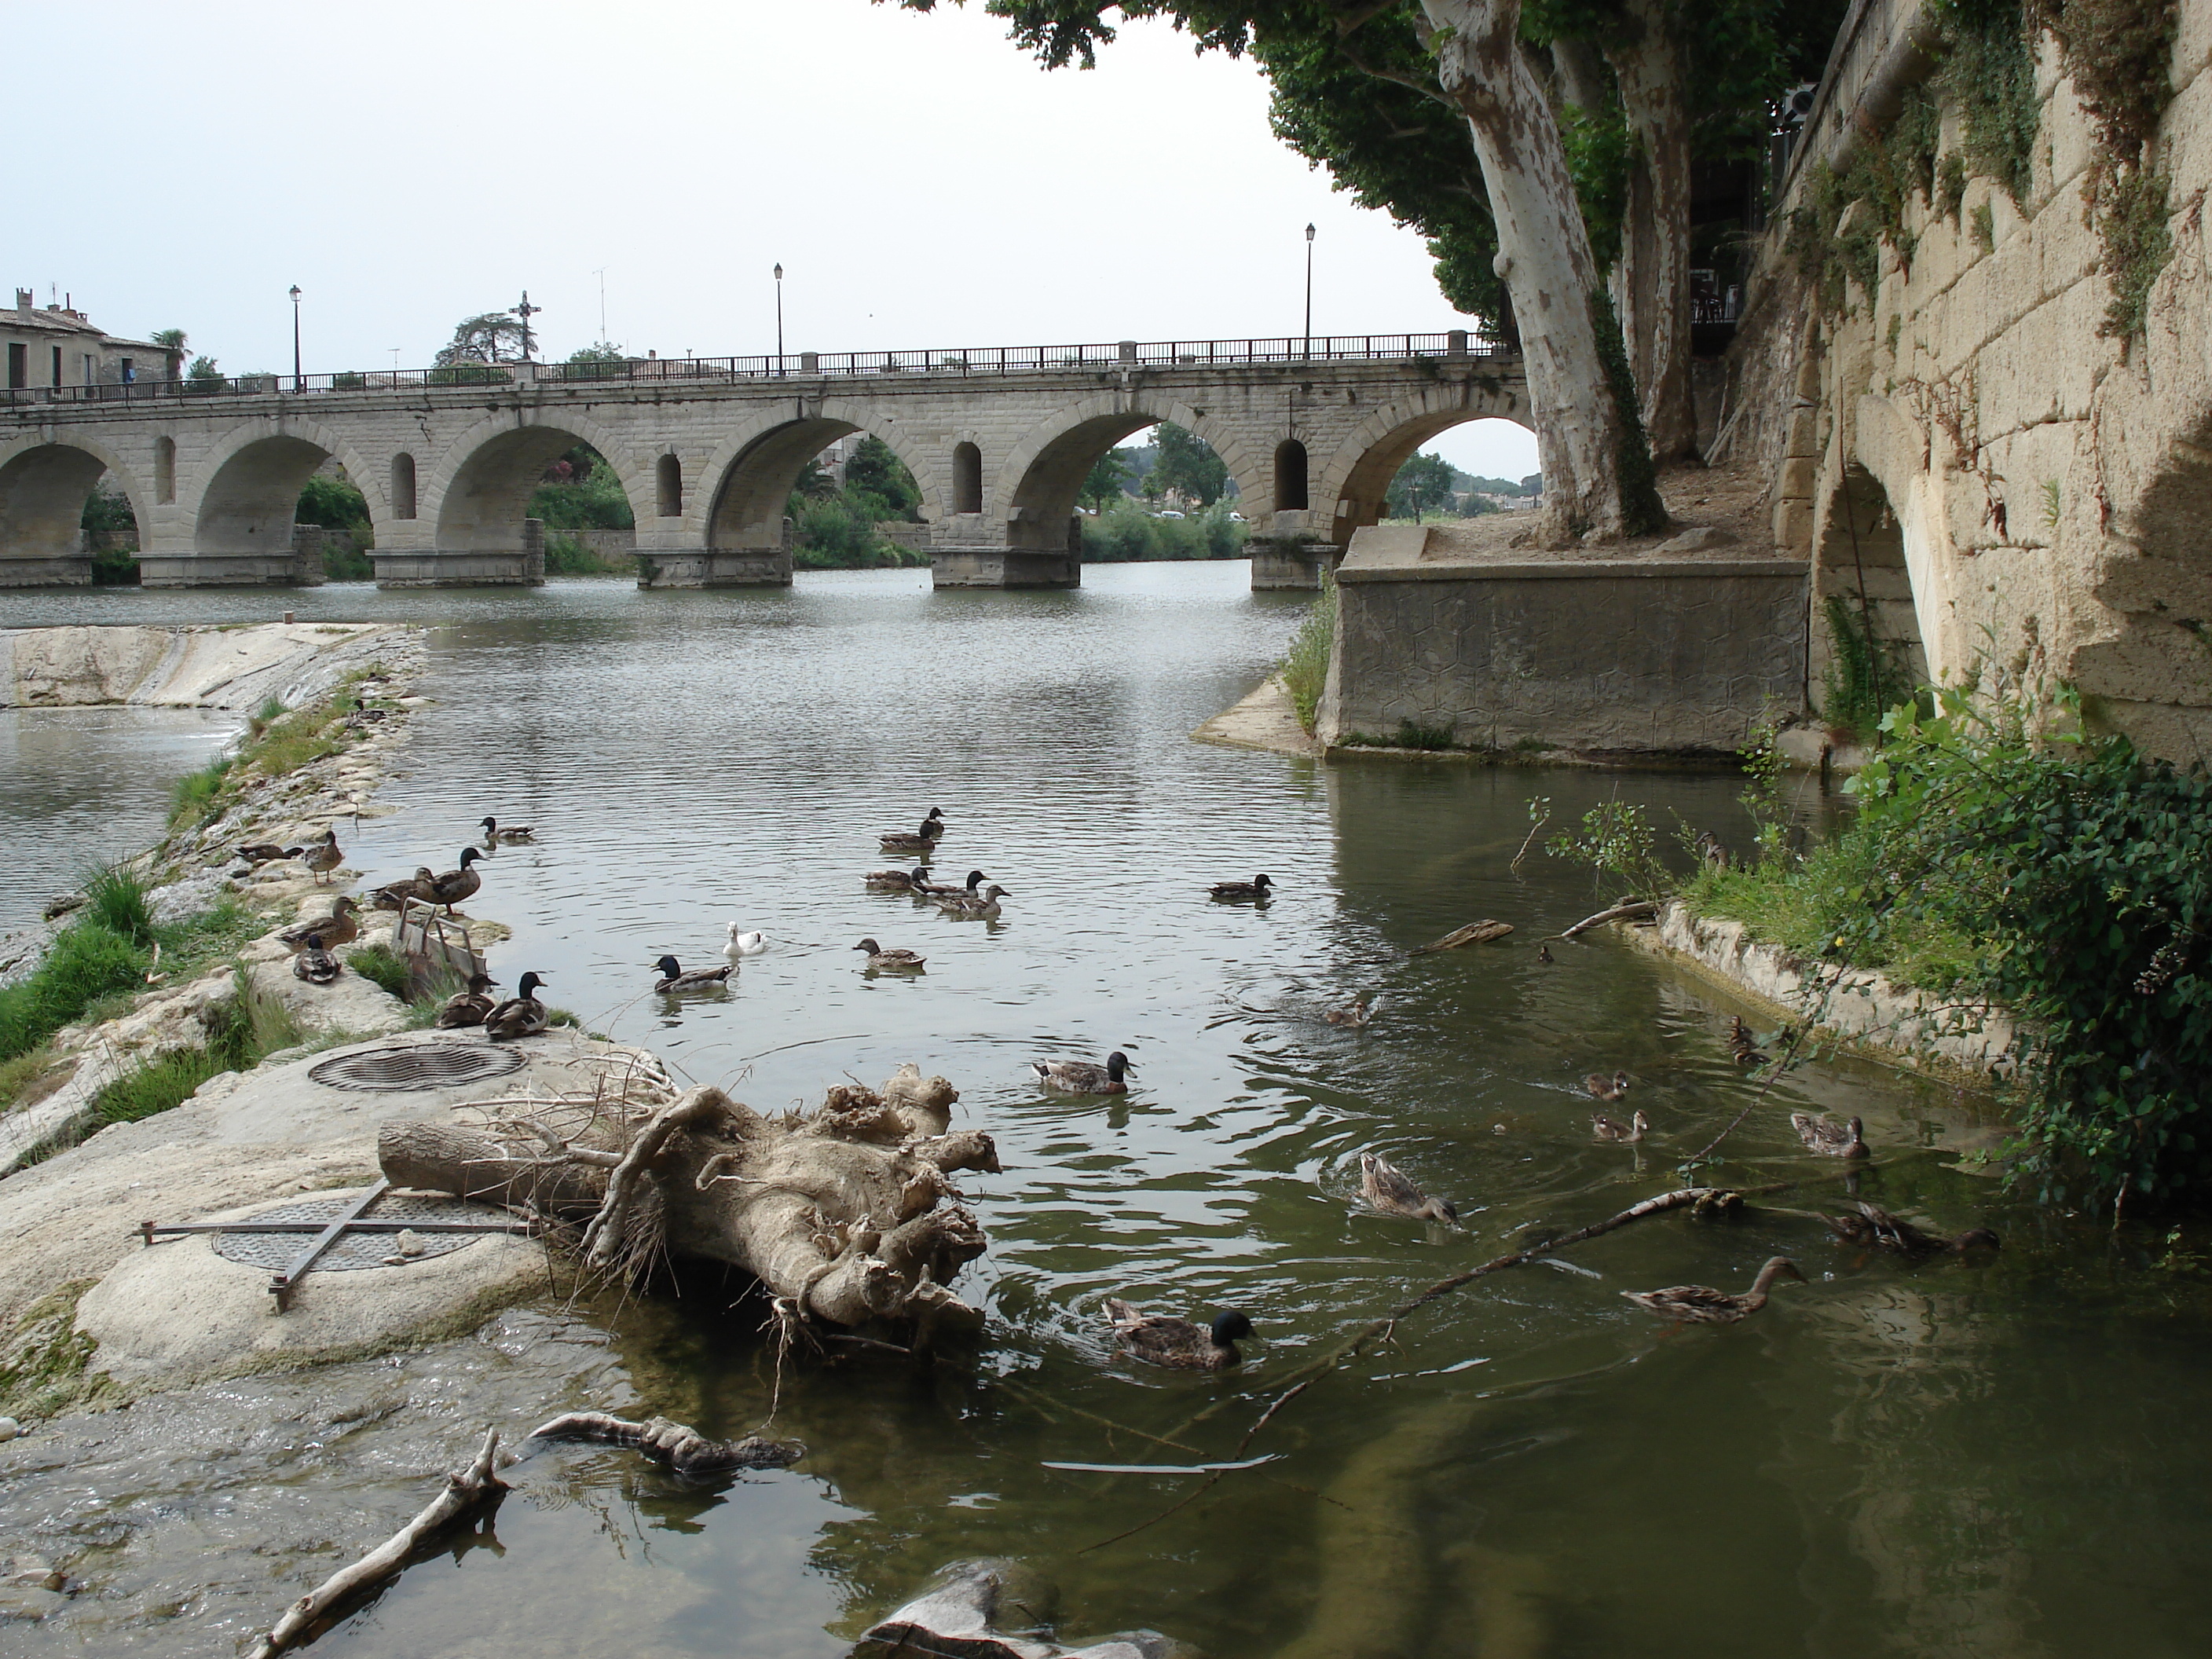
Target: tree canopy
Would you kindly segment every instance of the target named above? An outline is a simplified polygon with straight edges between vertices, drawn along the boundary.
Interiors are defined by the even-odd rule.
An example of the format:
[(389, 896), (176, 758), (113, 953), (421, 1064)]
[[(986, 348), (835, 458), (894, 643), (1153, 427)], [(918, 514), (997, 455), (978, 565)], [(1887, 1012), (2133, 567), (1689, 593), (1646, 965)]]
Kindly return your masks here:
[(1156, 459), (1144, 482), (1146, 494), (1158, 497), (1173, 492), (1202, 506), (1212, 506), (1227, 489), (1229, 479), (1225, 465), (1208, 444), (1188, 430), (1170, 422), (1162, 422), (1155, 430)]
[(508, 312), (496, 312), (468, 317), (457, 325), (452, 340), (437, 352), (434, 360), (435, 366), (448, 367), (521, 360), (524, 333), (522, 321)]

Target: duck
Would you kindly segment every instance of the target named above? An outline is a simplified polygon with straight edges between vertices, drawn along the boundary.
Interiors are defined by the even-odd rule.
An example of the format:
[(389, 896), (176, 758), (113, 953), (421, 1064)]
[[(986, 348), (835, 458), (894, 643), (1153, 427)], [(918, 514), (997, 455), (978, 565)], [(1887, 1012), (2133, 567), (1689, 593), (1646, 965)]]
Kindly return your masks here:
[(1855, 1115), (1842, 1126), (1814, 1114), (1798, 1112), (1791, 1114), (1791, 1124), (1807, 1149), (1822, 1155), (1854, 1158), (1867, 1158), (1871, 1152), (1863, 1138), (1863, 1121)]
[(1624, 1071), (1616, 1071), (1609, 1079), (1602, 1073), (1588, 1074), (1583, 1080), (1583, 1088), (1591, 1097), (1606, 1101), (1616, 1101), (1624, 1097), (1631, 1085), (1631, 1078)]
[(402, 911), (409, 900), (429, 903), (435, 903), (436, 876), (429, 866), (418, 866), (413, 878), (386, 884), (375, 890), (372, 896), (373, 908), (380, 911)]
[(1456, 1210), (1449, 1201), (1426, 1194), (1382, 1155), (1364, 1152), (1361, 1155), (1361, 1197), (1370, 1206), (1381, 1212), (1442, 1222), (1454, 1226), (1460, 1224)]
[(489, 992), (498, 982), (482, 973), (471, 975), (466, 988), (445, 1000), (434, 1023), (438, 1029), (452, 1030), (480, 1027), (496, 1004)]
[(927, 869), (918, 868), (914, 873), (912, 886), (919, 894), (933, 897), (973, 895), (987, 879), (984, 872), (971, 869), (963, 884), (942, 884), (929, 880)]
[(916, 833), (908, 834), (894, 832), (879, 836), (880, 846), (884, 851), (909, 851), (926, 852), (931, 850), (945, 831), (941, 810), (933, 806)]
[(1729, 854), (1716, 834), (1708, 830), (1700, 832), (1692, 846), (1701, 862), (1714, 869), (1724, 870), (1729, 868), (1731, 861)]
[(441, 873), (433, 878), (430, 902), (446, 908), (450, 914), (455, 905), (476, 893), (481, 888), (482, 876), (471, 866), (483, 857), (481, 851), (471, 844), (460, 851), (458, 869)]
[(1804, 1276), (1792, 1260), (1777, 1255), (1763, 1265), (1749, 1292), (1736, 1296), (1710, 1286), (1691, 1285), (1663, 1288), (1647, 1291), (1622, 1291), (1623, 1297), (1660, 1317), (1686, 1323), (1723, 1324), (1735, 1322), (1765, 1306), (1773, 1281), (1784, 1275), (1804, 1283)]
[(2001, 1242), (1995, 1232), (1985, 1227), (1972, 1228), (1948, 1239), (1930, 1234), (1874, 1205), (1862, 1200), (1856, 1204), (1856, 1212), (1822, 1216), (1832, 1233), (1843, 1243), (1861, 1247), (1888, 1249), (1912, 1257), (1999, 1248)]
[(1323, 1016), (1326, 1022), (1334, 1026), (1355, 1029), (1366, 1027), (1383, 1006), (1386, 998), (1377, 993), (1374, 996), (1327, 1008)]
[(757, 931), (744, 931), (739, 923), (732, 921), (728, 926), (728, 938), (724, 954), (735, 958), (764, 953), (767, 948), (767, 941), (763, 933)]
[(1740, 1016), (1731, 1016), (1730, 1045), (1734, 1059), (1740, 1065), (1750, 1067), (1765, 1063), (1769, 1057), (1759, 1046)]
[(1218, 901), (1266, 901), (1271, 896), (1272, 879), (1267, 874), (1259, 873), (1250, 882), (1225, 881), (1212, 884), (1209, 890), (1210, 898)]
[(1126, 1300), (1109, 1297), (1103, 1303), (1105, 1313), (1123, 1352), (1133, 1358), (1165, 1368), (1218, 1371), (1238, 1364), (1243, 1358), (1235, 1346), (1236, 1340), (1256, 1335), (1247, 1316), (1231, 1310), (1218, 1314), (1209, 1327), (1170, 1316), (1146, 1316)]
[(263, 864), (302, 857), (307, 849), (301, 847), (280, 847), (273, 843), (258, 843), (241, 846), (237, 849), (236, 857), (256, 869)]
[(683, 969), (678, 959), (672, 955), (664, 955), (654, 963), (664, 976), (653, 987), (656, 993), (667, 994), (714, 989), (723, 985), (733, 969), (727, 964), (714, 969)]
[(918, 867), (910, 872), (901, 870), (885, 870), (869, 872), (864, 876), (864, 885), (875, 890), (890, 891), (916, 891), (925, 890), (928, 872), (923, 867)]
[(1554, 963), (1555, 959), (1548, 948), (1548, 945), (1540, 942), (1536, 960), (1541, 964), (1549, 965)]
[(483, 1018), (483, 1026), (492, 1041), (509, 1040), (542, 1034), (549, 1028), (550, 1012), (534, 993), (544, 981), (540, 974), (526, 973), (517, 985), (518, 995), (497, 1005)]
[(1124, 1094), (1129, 1090), (1125, 1074), (1135, 1068), (1122, 1050), (1110, 1052), (1103, 1066), (1080, 1060), (1030, 1061), (1030, 1067), (1045, 1088), (1073, 1094)]
[(908, 970), (921, 969), (927, 959), (907, 949), (884, 949), (873, 938), (866, 938), (853, 948), (867, 952), (866, 968), (876, 969)]
[(1595, 1114), (1591, 1120), (1593, 1135), (1598, 1141), (1609, 1143), (1639, 1144), (1645, 1139), (1650, 1126), (1645, 1114), (1639, 1109), (1634, 1114), (1632, 1122), (1625, 1124), (1604, 1114)]
[(996, 920), (1001, 914), (1000, 898), (1012, 895), (1000, 884), (992, 883), (979, 894), (972, 893), (937, 899), (938, 907), (946, 915), (963, 918)]
[(342, 966), (337, 958), (325, 949), (320, 936), (311, 934), (305, 945), (294, 958), (294, 971), (296, 977), (306, 982), (327, 986), (341, 975)]
[(328, 947), (350, 943), (359, 937), (359, 926), (355, 918), (356, 902), (349, 894), (337, 896), (327, 917), (313, 919), (279, 932), (275, 937), (289, 949), (297, 952), (315, 940)]
[(333, 827), (326, 830), (323, 842), (313, 847), (307, 853), (305, 861), (319, 885), (327, 874), (340, 867), (344, 859)]
[(354, 714), (350, 718), (360, 720), (372, 722), (382, 721), (389, 718), (391, 711), (387, 709), (370, 708), (364, 700), (357, 696), (354, 701)]
[(517, 844), (535, 842), (534, 827), (518, 827), (499, 828), (495, 817), (487, 815), (481, 822), (487, 843)]

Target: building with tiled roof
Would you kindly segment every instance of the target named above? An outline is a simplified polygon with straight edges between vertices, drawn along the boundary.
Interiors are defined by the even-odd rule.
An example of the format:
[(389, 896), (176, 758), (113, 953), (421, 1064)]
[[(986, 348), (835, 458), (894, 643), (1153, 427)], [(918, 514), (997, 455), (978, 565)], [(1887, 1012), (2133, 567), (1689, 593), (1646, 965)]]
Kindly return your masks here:
[(112, 336), (94, 325), (65, 298), (62, 305), (35, 307), (32, 290), (18, 287), (13, 311), (0, 311), (0, 356), (4, 356), (5, 386), (9, 389), (117, 384), (178, 378), (182, 373), (183, 354), (155, 343)]

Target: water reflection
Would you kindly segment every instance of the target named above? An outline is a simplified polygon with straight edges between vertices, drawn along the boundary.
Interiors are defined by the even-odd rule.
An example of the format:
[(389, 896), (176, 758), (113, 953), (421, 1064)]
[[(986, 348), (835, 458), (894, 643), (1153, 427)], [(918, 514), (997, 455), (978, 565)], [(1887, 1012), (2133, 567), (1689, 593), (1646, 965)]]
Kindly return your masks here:
[[(1153, 1626), (1226, 1659), (1314, 1655), (2180, 1654), (2204, 1619), (2205, 1272), (2193, 1261), (2018, 1213), (1953, 1164), (1984, 1103), (1841, 1061), (1787, 1078), (1728, 1142), (1727, 1182), (1835, 1176), (1788, 1128), (1792, 1108), (1856, 1113), (1880, 1148), (1865, 1194), (1945, 1231), (1988, 1220), (2008, 1238), (1996, 1261), (1905, 1266), (1834, 1246), (1814, 1215), (1836, 1189), (1782, 1194), (1735, 1223), (1658, 1218), (1573, 1250), (1577, 1273), (1528, 1267), (1435, 1301), (1285, 1407), (1248, 1450), (1282, 1455), (1188, 1503), (1192, 1476), (1083, 1474), (1046, 1464), (1227, 1460), (1297, 1367), (1426, 1284), (1674, 1184), (1674, 1165), (1751, 1102), (1719, 996), (1601, 939), (1533, 947), (1597, 905), (1587, 873), (1517, 852), (1540, 793), (1560, 824), (1616, 793), (1741, 841), (1731, 780), (1380, 763), (1328, 768), (1189, 744), (1183, 734), (1255, 679), (1291, 627), (1297, 605), (1242, 591), (1242, 567), (1097, 570), (1074, 595), (934, 595), (908, 573), (807, 579), (787, 595), (656, 595), (571, 583), (532, 595), (301, 595), (300, 604), (434, 619), (433, 694), (408, 770), (349, 844), (373, 881), (458, 849), (485, 813), (538, 827), (538, 844), (497, 849), (474, 908), (515, 927), (495, 972), (547, 971), (555, 1001), (769, 1109), (912, 1059), (958, 1083), (967, 1121), (994, 1133), (1006, 1173), (964, 1179), (993, 1242), (961, 1283), (992, 1315), (979, 1347), (925, 1371), (878, 1352), (800, 1356), (783, 1377), (775, 1429), (814, 1448), (801, 1468), (702, 1492), (611, 1453), (567, 1447), (532, 1459), (488, 1547), (422, 1569), (324, 1644), (333, 1655), (828, 1655), (953, 1557), (1018, 1553), (1060, 1579), (1072, 1632)], [(133, 1411), (106, 1444), (18, 1474), (0, 1493), (0, 1535), (47, 1526), (97, 1546), (114, 1593), (71, 1613), (80, 1636), (210, 1655), (360, 1531), (359, 1513), (403, 1517), (476, 1425), (589, 1405), (665, 1412), (719, 1435), (756, 1428), (778, 1389), (757, 1304), (710, 1277), (648, 1302), (586, 1309), (547, 1347), (542, 1312), (385, 1371), (359, 1366)], [(1242, 1374), (1146, 1373), (1112, 1356), (1098, 1304), (1110, 1293), (1173, 1312), (1243, 1308), (1261, 1332)], [(951, 821), (939, 872), (982, 868), (1016, 894), (988, 926), (860, 887), (878, 833), (934, 805)], [(1793, 1255), (1810, 1277), (1742, 1327), (1667, 1334), (1617, 1292), (1686, 1281), (1741, 1286), (1769, 1254)], [(1351, 1202), (1359, 1151), (1373, 1147), (1462, 1210), (1464, 1234), (1366, 1214)], [(1026, 1062), (1122, 1048), (1140, 1067), (1122, 1098), (1048, 1097)], [(715, 997), (655, 997), (656, 957), (714, 963), (732, 920), (770, 935)], [(1654, 1127), (1643, 1147), (1594, 1144), (1583, 1074), (1621, 1068)], [(865, 935), (927, 954), (927, 975), (867, 976), (850, 946)], [(1518, 930), (1501, 943), (1416, 957), (1410, 948), (1486, 915)], [(1282, 890), (1267, 907), (1208, 904), (1206, 884), (1266, 868)], [(1364, 1031), (1329, 1026), (1327, 1006), (1379, 990), (1386, 1013)], [(63, 1651), (68, 1624), (31, 1632), (32, 1652)]]

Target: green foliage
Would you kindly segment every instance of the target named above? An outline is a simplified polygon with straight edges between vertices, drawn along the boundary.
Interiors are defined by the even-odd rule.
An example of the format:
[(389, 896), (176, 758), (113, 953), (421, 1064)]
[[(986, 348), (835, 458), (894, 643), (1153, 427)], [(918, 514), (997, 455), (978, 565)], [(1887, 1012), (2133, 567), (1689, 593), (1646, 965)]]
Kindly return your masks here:
[(1656, 832), (1643, 805), (1613, 799), (1599, 804), (1584, 814), (1577, 827), (1555, 836), (1545, 846), (1552, 855), (1592, 866), (1601, 890), (1610, 884), (1622, 896), (1655, 897), (1673, 889), (1675, 881), (1659, 857)]
[(1226, 502), (1180, 519), (1159, 518), (1140, 503), (1125, 498), (1111, 504), (1097, 516), (1081, 520), (1082, 559), (1091, 563), (1237, 558), (1243, 556), (1248, 526), (1231, 519)]
[(2100, 175), (2093, 183), (2094, 205), (2093, 213), (2104, 249), (2101, 264), (2114, 294), (2099, 328), (2100, 335), (2130, 342), (2142, 336), (2148, 321), (2149, 291), (2171, 258), (2173, 245), (2169, 216), (2169, 180), (2164, 173), (2140, 166)]
[(1999, 183), (2017, 204), (2025, 203), (2032, 179), (2032, 156), (2041, 112), (2035, 88), (2034, 33), (2020, 0), (1935, 0), (1929, 9), (1937, 33), (1941, 60), (1932, 82), (1942, 100), (1960, 112), (1963, 165)]
[(1971, 214), (1972, 234), (1980, 251), (1985, 254), (1994, 252), (1995, 234), (1993, 210), (1989, 203), (1978, 204)]
[(1440, 456), (1419, 453), (1408, 459), (1395, 474), (1385, 494), (1389, 514), (1395, 518), (1411, 518), (1418, 524), (1424, 514), (1451, 501), (1456, 476), (1455, 470)]
[(1820, 716), (1832, 727), (1865, 742), (1877, 739), (1883, 714), (1909, 685), (1909, 678), (1893, 646), (1875, 637), (1866, 612), (1843, 595), (1831, 594), (1823, 601), (1823, 611), (1830, 635), (1830, 660), (1824, 672)]
[(185, 373), (186, 380), (204, 384), (222, 381), (224, 378), (215, 358), (203, 355), (193, 358)]
[(104, 1085), (91, 1097), (92, 1112), (101, 1122), (110, 1124), (137, 1121), (172, 1109), (187, 1100), (202, 1084), (228, 1068), (205, 1047), (195, 1047), (169, 1052), (146, 1062)]
[(0, 990), (0, 1059), (9, 1059), (38, 1048), (64, 1025), (73, 1023), (95, 1005), (141, 984), (151, 952), (94, 922), (81, 921), (60, 931), (38, 969), (21, 981)]
[(1632, 175), (1638, 164), (1637, 147), (1624, 110), (1617, 101), (1604, 109), (1591, 112), (1570, 105), (1561, 112), (1561, 136), (1595, 258), (1601, 269), (1610, 269), (1619, 258)]
[(546, 479), (532, 494), (526, 515), (541, 520), (550, 533), (560, 530), (634, 528), (635, 518), (616, 470), (590, 446), (576, 446), (549, 466)]
[(544, 547), (545, 570), (548, 574), (562, 576), (635, 575), (638, 559), (634, 553), (618, 553), (611, 557), (604, 556), (592, 546), (573, 534), (551, 533), (547, 536)]
[(480, 314), (465, 319), (457, 325), (452, 339), (434, 355), (434, 362), (441, 368), (462, 368), (521, 359), (525, 334), (522, 321), (509, 310)]
[(1616, 470), (1623, 535), (1634, 537), (1665, 527), (1669, 519), (1656, 487), (1656, 474), (1641, 418), (1638, 397), (1625, 346), (1608, 295), (1601, 286), (1593, 289), (1589, 297), (1598, 353), (1614, 403), (1618, 425)]
[(94, 1115), (104, 1123), (135, 1121), (173, 1109), (186, 1101), (204, 1082), (225, 1072), (250, 1070), (269, 1054), (299, 1044), (306, 1034), (281, 1000), (258, 988), (242, 963), (234, 968), (232, 996), (206, 1016), (210, 1035), (207, 1045), (172, 1051), (150, 1060), (100, 1088), (90, 1102)]
[(90, 532), (125, 532), (136, 536), (137, 530), (136, 516), (125, 493), (104, 476), (87, 497), (80, 519), (80, 528)]
[(1092, 467), (1078, 493), (1078, 503), (1098, 512), (1122, 500), (1134, 476), (1122, 450), (1117, 449), (1101, 456)]
[(356, 948), (346, 957), (346, 966), (352, 971), (374, 982), (391, 994), (405, 1001), (410, 999), (411, 972), (406, 960), (387, 945), (380, 944)]
[(219, 757), (207, 763), (204, 767), (179, 779), (173, 789), (172, 805), (168, 823), (173, 827), (188, 821), (204, 823), (211, 819), (218, 810), (216, 803), (234, 762), (230, 757)]
[(180, 328), (167, 328), (155, 331), (148, 337), (152, 343), (180, 354), (185, 351), (189, 343), (189, 337), (185, 331)]
[(365, 496), (345, 478), (319, 472), (311, 477), (303, 489), (295, 510), (295, 522), (352, 532), (365, 540), (370, 537), (371, 519)]
[(1209, 445), (1192, 433), (1170, 422), (1161, 422), (1154, 431), (1155, 460), (1142, 485), (1146, 495), (1157, 498), (1172, 494), (1203, 507), (1211, 507), (1223, 496), (1230, 482), (1226, 466)]
[(84, 919), (137, 945), (151, 945), (156, 938), (144, 882), (126, 866), (106, 866), (94, 871), (83, 885), (88, 902), (81, 914)]
[(794, 493), (792, 501), (794, 524), (793, 564), (799, 568), (895, 568), (911, 562), (905, 550), (882, 537), (876, 526), (889, 515), (874, 499), (857, 501), (849, 492), (841, 490), (823, 500), (808, 500)]
[(1314, 732), (1319, 699), (1322, 693), (1334, 645), (1338, 617), (1338, 596), (1334, 579), (1325, 572), (1320, 594), (1307, 610), (1278, 670), (1291, 696), (1301, 726), (1310, 735)]
[(918, 521), (922, 495), (909, 470), (886, 442), (871, 434), (863, 436), (846, 464), (843, 488), (855, 494), (872, 496), (883, 509), (877, 518), (894, 518), (911, 522)]

